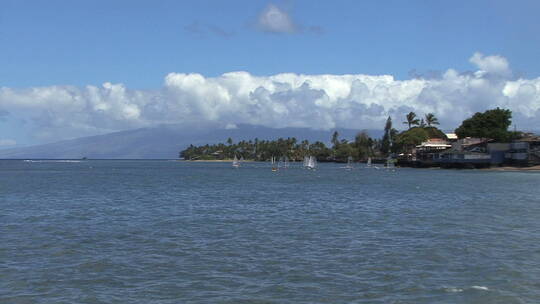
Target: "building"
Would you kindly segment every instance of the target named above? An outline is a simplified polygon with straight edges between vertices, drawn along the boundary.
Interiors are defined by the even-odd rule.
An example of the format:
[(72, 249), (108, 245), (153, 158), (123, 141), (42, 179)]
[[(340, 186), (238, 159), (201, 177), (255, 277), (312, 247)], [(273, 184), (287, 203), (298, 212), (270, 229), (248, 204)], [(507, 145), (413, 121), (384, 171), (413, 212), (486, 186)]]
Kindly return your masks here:
[(447, 140), (438, 138), (432, 138), (416, 146), (407, 154), (403, 153), (398, 156), (398, 161), (397, 165), (401, 166), (422, 167), (428, 167), (439, 166), (434, 161), (440, 153), (451, 147)]
[(428, 160), (430, 161), (437, 157), (442, 152), (452, 147), (452, 145), (446, 140), (438, 138), (431, 138), (421, 144), (416, 146), (414, 152), (414, 156), (415, 154), (414, 160), (419, 160), (424, 161)]
[(482, 168), (491, 166), (491, 155), (488, 150), (489, 139), (481, 138), (476, 138), (466, 137), (468, 138), (459, 139), (452, 143), (451, 148), (439, 154), (433, 161), (443, 168)]
[(489, 139), (475, 138), (466, 138), (458, 140), (452, 144), (452, 148), (440, 153), (434, 161), (442, 167), (446, 167), (467, 168), (472, 167), (477, 168), (484, 167), (508, 165), (517, 166), (527, 166), (540, 165), (540, 136), (536, 136), (528, 133), (526, 136), (511, 143), (499, 143)]
[(454, 133), (445, 133), (446, 137), (447, 137), (447, 141), (453, 143), (451, 142), (456, 142), (458, 140), (458, 136)]
[(526, 134), (524, 138), (521, 139), (510, 144), (509, 150), (505, 152), (505, 162), (511, 165), (522, 166), (527, 166), (540, 165), (540, 137), (532, 134)]
[(443, 168), (482, 168), (507, 165), (514, 166), (527, 166), (540, 165), (540, 137), (533, 134), (527, 134), (522, 138), (511, 143), (501, 143), (485, 138), (475, 138), (469, 137), (460, 139), (456, 139), (450, 134), (446, 134), (449, 140), (434, 138), (428, 140), (417, 146), (413, 149), (411, 154), (401, 154), (397, 164), (401, 166), (424, 167), (434, 167), (439, 166)]

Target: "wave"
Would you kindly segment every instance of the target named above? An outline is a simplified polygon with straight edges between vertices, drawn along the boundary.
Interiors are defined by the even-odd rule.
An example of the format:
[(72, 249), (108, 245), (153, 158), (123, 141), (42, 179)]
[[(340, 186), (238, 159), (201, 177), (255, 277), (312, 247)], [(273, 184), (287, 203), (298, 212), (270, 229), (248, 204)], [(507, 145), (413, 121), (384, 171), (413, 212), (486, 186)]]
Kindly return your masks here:
[(464, 288), (452, 287), (445, 287), (442, 289), (446, 292), (453, 293), (457, 293), (462, 292), (466, 290), (476, 290), (485, 291), (489, 291), (489, 288), (485, 286), (480, 286), (474, 285), (470, 287), (463, 289)]

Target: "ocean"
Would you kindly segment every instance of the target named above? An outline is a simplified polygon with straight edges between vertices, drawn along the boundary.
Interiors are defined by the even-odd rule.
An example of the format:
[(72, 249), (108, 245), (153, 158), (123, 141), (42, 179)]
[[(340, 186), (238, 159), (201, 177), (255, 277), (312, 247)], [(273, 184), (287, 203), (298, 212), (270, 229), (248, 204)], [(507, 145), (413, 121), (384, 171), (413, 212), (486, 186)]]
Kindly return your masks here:
[(270, 163), (245, 162), (240, 169), (233, 169), (230, 163), (163, 161), (0, 161), (0, 303), (439, 303), (540, 303), (540, 172), (499, 172), (480, 170), (394, 169), (357, 167), (347, 172), (338, 164), (322, 164), (314, 171), (302, 169), (299, 163), (272, 173)]

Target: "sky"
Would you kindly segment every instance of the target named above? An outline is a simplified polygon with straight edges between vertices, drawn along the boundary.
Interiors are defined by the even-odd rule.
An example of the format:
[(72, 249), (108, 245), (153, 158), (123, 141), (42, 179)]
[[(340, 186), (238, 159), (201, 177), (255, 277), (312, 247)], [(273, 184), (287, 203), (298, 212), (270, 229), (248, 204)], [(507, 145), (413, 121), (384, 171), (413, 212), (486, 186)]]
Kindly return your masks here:
[(471, 114), (499, 106), (511, 109), (517, 129), (540, 130), (540, 34), (539, 1), (344, 1), (255, 1), (135, 1), (1, 0), (0, 5), (0, 148), (22, 146), (161, 124), (208, 125), (232, 128), (241, 123), (280, 127), (380, 129), (389, 115), (401, 129), (404, 115), (412, 110), (418, 114), (435, 113), (444, 129), (452, 129)]

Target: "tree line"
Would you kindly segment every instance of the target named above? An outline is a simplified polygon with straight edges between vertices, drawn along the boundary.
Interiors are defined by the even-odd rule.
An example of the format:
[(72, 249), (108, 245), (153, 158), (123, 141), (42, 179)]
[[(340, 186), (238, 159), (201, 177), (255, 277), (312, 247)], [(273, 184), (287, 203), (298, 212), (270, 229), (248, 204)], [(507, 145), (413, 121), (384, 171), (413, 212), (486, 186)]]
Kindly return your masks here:
[[(241, 158), (258, 161), (267, 161), (274, 157), (286, 157), (292, 161), (301, 161), (306, 155), (315, 156), (319, 161), (340, 162), (346, 162), (350, 156), (356, 161), (364, 161), (369, 157), (382, 159), (392, 155), (408, 152), (421, 143), (431, 138), (447, 139), (445, 133), (438, 129), (439, 122), (435, 114), (429, 113), (419, 118), (416, 113), (410, 112), (405, 117), (403, 124), (407, 125), (408, 129), (400, 132), (393, 127), (391, 116), (386, 121), (382, 138), (376, 139), (370, 137), (366, 131), (359, 132), (352, 141), (341, 139), (339, 133), (335, 130), (330, 139), (331, 147), (320, 141), (310, 142), (306, 140), (300, 141), (294, 137), (280, 138), (273, 140), (261, 140), (257, 138), (253, 140), (242, 140), (236, 143), (229, 137), (225, 143), (197, 146), (191, 145), (180, 153), (180, 157), (189, 160), (212, 160)], [(490, 138), (496, 141), (509, 141), (519, 138), (521, 132), (511, 132), (507, 130), (511, 123), (511, 111), (497, 108), (483, 113), (477, 113), (465, 120), (455, 131), (459, 138), (468, 137), (475, 137)]]
[(286, 157), (292, 161), (301, 161), (306, 156), (314, 156), (320, 161), (327, 161), (346, 162), (349, 156), (356, 160), (362, 160), (374, 155), (379, 149), (380, 141), (372, 139), (365, 131), (359, 132), (355, 137), (354, 141), (349, 141), (345, 139), (340, 139), (339, 134), (336, 130), (332, 135), (331, 142), (333, 146), (329, 147), (324, 143), (320, 141), (311, 142), (307, 140), (299, 141), (296, 137), (280, 138), (273, 140), (261, 140), (257, 138), (253, 140), (242, 140), (235, 143), (232, 138), (227, 139), (226, 143), (222, 143), (211, 145), (194, 146), (192, 145), (180, 152), (180, 157), (189, 160), (214, 160), (239, 158), (243, 158), (247, 160), (264, 161), (268, 161), (273, 157)]

